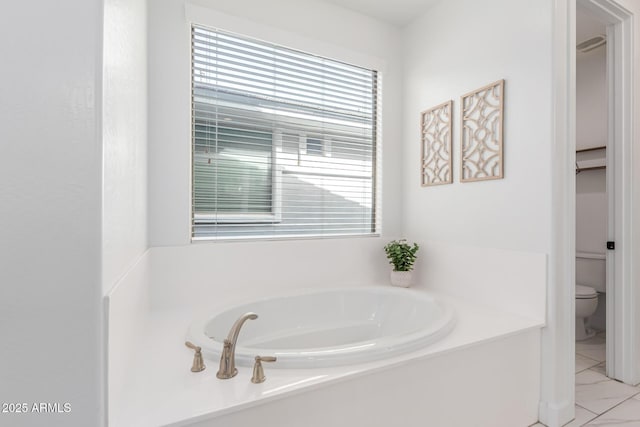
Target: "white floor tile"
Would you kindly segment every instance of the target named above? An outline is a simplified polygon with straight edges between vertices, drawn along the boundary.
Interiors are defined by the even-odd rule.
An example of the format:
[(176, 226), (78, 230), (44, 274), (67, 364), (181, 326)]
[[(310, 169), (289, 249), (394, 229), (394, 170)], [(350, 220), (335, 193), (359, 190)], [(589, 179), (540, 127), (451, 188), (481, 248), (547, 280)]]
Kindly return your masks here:
[(612, 380), (601, 374), (590, 370), (586, 370), (576, 374), (576, 404), (588, 410), (597, 414), (601, 414), (632, 396), (640, 392), (640, 389)]
[(589, 368), (589, 369), (593, 371), (601, 374), (606, 376), (606, 362), (603, 362), (599, 364)]
[[(580, 427), (584, 425), (591, 420), (598, 416), (598, 415), (591, 412), (577, 405), (575, 407), (575, 419), (562, 427)], [(543, 423), (537, 423), (529, 427), (546, 427)]]
[(583, 371), (583, 370), (591, 368), (597, 365), (602, 362), (597, 361), (576, 353), (575, 360), (575, 372), (577, 373)]
[(586, 409), (576, 405), (575, 408), (575, 419), (563, 427), (580, 427), (584, 425), (588, 422), (597, 417), (598, 415)]
[(576, 341), (575, 347), (576, 349), (576, 353), (578, 354), (603, 363), (606, 359), (606, 339), (604, 335), (597, 335), (587, 340), (581, 341)]
[(591, 421), (587, 426), (613, 426), (617, 427), (621, 426), (628, 427), (640, 427), (640, 400), (636, 399), (629, 399), (602, 415)]

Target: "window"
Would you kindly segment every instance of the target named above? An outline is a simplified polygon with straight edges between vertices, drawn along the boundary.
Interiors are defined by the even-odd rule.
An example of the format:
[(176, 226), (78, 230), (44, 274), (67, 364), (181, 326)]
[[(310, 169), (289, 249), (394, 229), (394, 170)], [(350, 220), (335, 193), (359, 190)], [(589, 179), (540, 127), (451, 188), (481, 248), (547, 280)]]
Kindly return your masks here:
[(323, 155), (323, 143), (321, 138), (315, 138), (307, 137), (306, 142), (306, 150), (307, 154)]
[(193, 240), (269, 237), (368, 235), (376, 233), (376, 195), (377, 72), (256, 40), (200, 27), (192, 26), (192, 236)]

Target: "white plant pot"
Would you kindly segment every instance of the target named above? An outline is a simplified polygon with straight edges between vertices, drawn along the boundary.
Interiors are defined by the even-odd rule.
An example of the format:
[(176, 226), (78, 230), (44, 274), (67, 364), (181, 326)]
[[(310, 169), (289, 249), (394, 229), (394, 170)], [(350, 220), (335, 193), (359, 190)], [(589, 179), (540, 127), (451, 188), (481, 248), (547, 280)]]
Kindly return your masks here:
[(412, 278), (412, 271), (394, 271), (396, 270), (390, 272), (390, 281), (393, 286), (404, 287), (406, 288), (411, 286)]

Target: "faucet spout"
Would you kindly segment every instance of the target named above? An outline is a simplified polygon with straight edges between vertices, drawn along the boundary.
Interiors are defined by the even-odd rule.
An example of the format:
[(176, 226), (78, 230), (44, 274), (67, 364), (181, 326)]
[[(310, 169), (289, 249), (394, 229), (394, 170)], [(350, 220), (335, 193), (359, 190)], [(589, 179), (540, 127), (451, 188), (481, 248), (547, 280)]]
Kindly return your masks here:
[(247, 312), (238, 318), (230, 329), (227, 339), (224, 340), (224, 345), (220, 361), (220, 366), (216, 376), (221, 379), (228, 379), (233, 377), (237, 374), (237, 370), (235, 367), (235, 352), (238, 336), (241, 329), (246, 320), (253, 320), (258, 318), (258, 315), (252, 312)]
[(242, 327), (246, 320), (254, 320), (258, 318), (258, 315), (252, 312), (248, 312), (239, 317), (233, 325), (230, 330), (227, 338), (232, 344), (232, 349), (235, 350), (235, 347), (241, 327)]

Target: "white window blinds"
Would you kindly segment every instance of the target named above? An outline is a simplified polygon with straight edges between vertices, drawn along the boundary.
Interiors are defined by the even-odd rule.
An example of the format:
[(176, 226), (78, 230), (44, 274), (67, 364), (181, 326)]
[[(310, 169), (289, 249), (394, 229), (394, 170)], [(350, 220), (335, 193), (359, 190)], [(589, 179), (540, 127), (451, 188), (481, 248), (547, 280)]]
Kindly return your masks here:
[(192, 31), (192, 235), (193, 239), (231, 239), (235, 238), (363, 235), (376, 233), (376, 160), (377, 72), (232, 34), (193, 26)]

